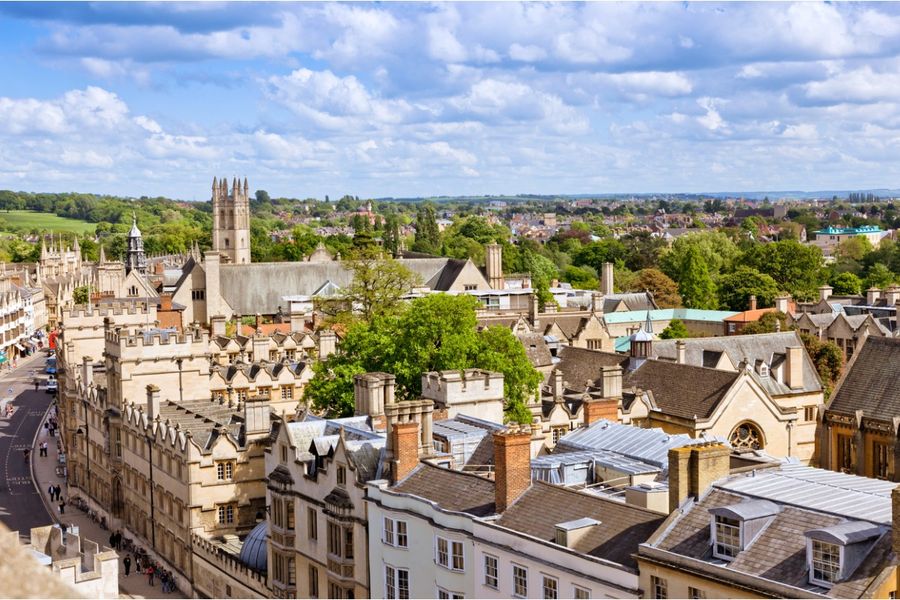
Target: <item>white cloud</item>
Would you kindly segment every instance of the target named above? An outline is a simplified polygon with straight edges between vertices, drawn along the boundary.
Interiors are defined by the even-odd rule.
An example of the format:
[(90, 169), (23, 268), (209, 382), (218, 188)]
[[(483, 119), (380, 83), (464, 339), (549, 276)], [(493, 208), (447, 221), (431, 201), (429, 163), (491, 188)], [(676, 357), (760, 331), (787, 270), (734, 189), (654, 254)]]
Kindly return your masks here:
[(717, 103), (716, 99), (706, 97), (697, 99), (697, 103), (701, 108), (705, 110), (705, 114), (696, 118), (697, 122), (710, 131), (717, 131), (724, 128), (725, 122), (722, 118), (716, 107)]
[(884, 100), (900, 100), (900, 71), (894, 70), (883, 72), (874, 71), (871, 66), (866, 65), (861, 68), (838, 73), (825, 81), (814, 81), (804, 85), (805, 95), (808, 99), (826, 102), (834, 102), (869, 103)]
[(518, 43), (513, 43), (509, 48), (509, 56), (514, 60), (525, 62), (535, 62), (543, 59), (547, 57), (547, 51), (543, 48), (539, 46), (530, 44), (526, 45), (522, 45)]

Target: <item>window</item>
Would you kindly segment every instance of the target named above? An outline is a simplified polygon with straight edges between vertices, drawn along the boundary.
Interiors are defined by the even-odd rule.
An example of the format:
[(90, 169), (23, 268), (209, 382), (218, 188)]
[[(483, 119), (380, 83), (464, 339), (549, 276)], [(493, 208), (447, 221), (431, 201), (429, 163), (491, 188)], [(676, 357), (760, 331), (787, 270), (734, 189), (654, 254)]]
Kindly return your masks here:
[(286, 515), (286, 525), (287, 529), (293, 530), (295, 526), (294, 503), (293, 499), (286, 499), (284, 502), (284, 507)]
[(734, 323), (728, 323), (728, 333), (735, 333), (736, 331), (736, 324)]
[(498, 560), (495, 556), (484, 554), (484, 585), (493, 589), (498, 589)]
[(450, 541), (444, 538), (438, 537), (436, 540), (436, 562), (441, 566), (456, 571), (464, 571), (464, 556), (463, 543), (459, 541)]
[(578, 586), (574, 586), (573, 595), (574, 600), (590, 600), (590, 590)]
[(218, 505), (218, 520), (220, 524), (230, 524), (234, 523), (234, 518), (235, 508), (233, 504), (229, 504), (225, 505)]
[(308, 522), (308, 538), (311, 540), (318, 540), (317, 529), (317, 513), (315, 508), (309, 507), (307, 512)]
[(437, 598), (440, 600), (463, 600), (465, 596), (459, 593), (449, 591), (439, 587), (437, 589)]
[(346, 485), (346, 467), (342, 466), (338, 466), (336, 476), (337, 481), (337, 485), (342, 487)]
[(227, 480), (231, 480), (233, 477), (234, 467), (234, 463), (231, 461), (223, 461), (216, 464), (217, 472), (217, 479), (221, 481)]
[(651, 598), (660, 599), (664, 599), (668, 598), (667, 587), (667, 583), (665, 579), (655, 576), (651, 576)]
[(235, 390), (237, 396), (237, 400), (240, 402), (244, 402), (247, 400), (248, 394), (248, 390), (246, 389), (239, 389)]
[(354, 538), (352, 525), (344, 528), (344, 552), (343, 556), (347, 559), (352, 559), (354, 556)]
[(286, 445), (282, 445), (280, 446), (281, 454), (281, 463), (284, 464), (287, 462), (288, 458), (288, 450)]
[(341, 556), (341, 527), (335, 523), (329, 522), (327, 526), (327, 534), (328, 552), (333, 555)]
[(587, 339), (587, 348), (590, 350), (598, 350), (602, 349), (602, 339)]
[(838, 434), (836, 437), (836, 446), (837, 450), (836, 457), (837, 463), (837, 470), (846, 473), (852, 473), (853, 469), (852, 459), (852, 439), (850, 435)]
[(881, 442), (873, 442), (873, 476), (878, 479), (889, 480), (890, 478), (889, 472), (890, 456), (892, 452), (892, 448), (890, 444)]
[(714, 516), (714, 536), (713, 555), (720, 559), (730, 560), (736, 556), (741, 550), (741, 529), (739, 521), (718, 515)]
[(543, 599), (557, 599), (559, 595), (559, 583), (557, 579), (546, 575), (543, 578)]
[(840, 571), (840, 547), (837, 545), (819, 541), (820, 540), (811, 540), (812, 551), (810, 575), (810, 581), (815, 584), (821, 584), (829, 587), (839, 579)]
[(196, 301), (205, 299), (205, 290), (200, 289), (202, 290), (192, 290), (191, 294), (192, 298), (192, 300)]
[(406, 569), (399, 569), (385, 564), (385, 599), (409, 600), (409, 571)]
[(804, 420), (808, 422), (815, 421), (816, 419), (816, 406), (814, 405), (804, 406)]
[(692, 600), (701, 600), (707, 597), (704, 591), (694, 587), (688, 587), (688, 598)]
[(568, 427), (554, 427), (552, 430), (552, 438), (554, 446), (558, 442), (560, 438), (568, 433)]
[(296, 585), (296, 570), (295, 561), (293, 558), (289, 558), (287, 562), (288, 572), (288, 578), (287, 583), (290, 585)]
[(318, 575), (318, 569), (314, 566), (310, 565), (309, 568), (308, 578), (309, 580), (309, 598), (318, 598), (319, 594)]
[[(281, 400), (289, 400), (293, 399), (294, 395), (294, 388), (291, 386), (283, 386), (280, 388), (281, 392)], [(293, 358), (291, 355), (287, 358)]]
[(513, 594), (518, 597), (524, 598), (527, 597), (527, 569), (517, 565), (513, 565), (512, 569), (513, 573)]
[(392, 519), (385, 517), (383, 528), (383, 541), (386, 545), (403, 548), (408, 547), (407, 526), (407, 522)]

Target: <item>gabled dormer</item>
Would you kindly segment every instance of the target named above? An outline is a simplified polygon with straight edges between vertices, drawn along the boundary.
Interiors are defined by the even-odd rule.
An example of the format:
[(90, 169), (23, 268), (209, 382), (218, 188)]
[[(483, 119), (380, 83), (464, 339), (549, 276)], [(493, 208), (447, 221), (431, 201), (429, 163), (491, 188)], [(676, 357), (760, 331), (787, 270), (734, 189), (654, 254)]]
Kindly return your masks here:
[(749, 547), (757, 537), (780, 510), (778, 504), (765, 500), (749, 500), (734, 505), (717, 507), (709, 509), (710, 517), (710, 534), (712, 550), (712, 555), (716, 558), (730, 562), (741, 552)]
[(852, 575), (861, 562), (868, 555), (873, 543), (886, 531), (883, 527), (862, 521), (846, 521), (827, 527), (811, 530), (805, 533), (810, 584), (828, 588)]

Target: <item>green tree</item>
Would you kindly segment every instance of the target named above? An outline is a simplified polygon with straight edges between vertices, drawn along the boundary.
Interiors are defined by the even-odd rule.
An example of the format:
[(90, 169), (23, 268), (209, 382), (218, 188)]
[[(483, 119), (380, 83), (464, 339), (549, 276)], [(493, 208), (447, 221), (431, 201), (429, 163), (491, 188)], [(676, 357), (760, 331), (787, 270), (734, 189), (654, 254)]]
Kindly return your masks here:
[(389, 214), (386, 219), (384, 230), (382, 237), (382, 245), (386, 252), (395, 257), (399, 252), (401, 240), (399, 224), (399, 220), (396, 214)]
[(638, 292), (649, 291), (653, 296), (655, 302), (661, 308), (674, 308), (682, 306), (682, 298), (679, 293), (678, 284), (664, 273), (657, 269), (649, 268), (639, 271), (633, 278), (629, 278), (625, 284), (624, 291)]
[(742, 263), (772, 277), (780, 289), (788, 291), (797, 299), (810, 299), (816, 296), (818, 287), (825, 280), (824, 261), (821, 250), (817, 247), (805, 245), (795, 240), (782, 240), (777, 242), (752, 245), (741, 259)]
[(806, 349), (816, 368), (824, 387), (824, 394), (826, 402), (841, 375), (843, 364), (843, 356), (839, 347), (833, 342), (820, 340), (812, 335), (801, 333), (800, 335)]
[(789, 328), (787, 322), (787, 314), (776, 311), (765, 313), (758, 321), (749, 323), (740, 330), (740, 334), (744, 335), (764, 333), (772, 333), (778, 331), (787, 331)]
[(838, 259), (850, 259), (856, 261), (860, 261), (868, 253), (874, 250), (872, 243), (865, 236), (859, 235), (843, 241), (839, 244), (835, 250), (835, 257)]
[(255, 190), (255, 198), (258, 203), (264, 203), (268, 204), (271, 200), (269, 195), (267, 191), (263, 190)]
[(603, 262), (610, 262), (614, 263), (623, 261), (627, 251), (624, 245), (620, 241), (613, 238), (608, 238), (584, 245), (573, 257), (573, 264), (577, 266), (589, 266), (600, 272), (601, 272)]
[(592, 268), (588, 266), (574, 266), (570, 265), (564, 269), (561, 280), (569, 283), (576, 289), (596, 290), (599, 286), (599, 281), (596, 271)]
[(508, 328), (494, 327), (478, 332), (475, 311), (480, 304), (477, 299), (467, 295), (432, 294), (415, 300), (399, 309), (398, 313), (374, 317), (371, 322), (358, 322), (350, 326), (340, 343), (338, 352), (313, 366), (314, 376), (305, 389), (304, 400), (319, 410), (336, 417), (353, 413), (353, 376), (358, 373), (382, 371), (394, 374), (397, 382), (397, 395), (401, 400), (417, 398), (421, 393), (421, 374), (431, 371), (476, 368), (492, 369), (504, 373), (507, 417), (531, 421), (523, 409), (525, 400), (536, 392), (542, 378), (531, 365), (521, 344)]
[(638, 271), (647, 268), (656, 268), (659, 264), (659, 258), (666, 246), (666, 242), (660, 237), (656, 237), (647, 231), (640, 230), (628, 233), (620, 239), (626, 250), (624, 261), (626, 267), (633, 271)]
[(414, 242), (412, 249), (417, 252), (419, 252), (436, 255), (440, 253), (441, 245), (440, 234), (433, 205), (429, 204), (425, 204), (419, 207), (416, 220), (416, 230)]
[(680, 319), (673, 319), (669, 324), (660, 334), (660, 339), (681, 339), (690, 337), (690, 333), (684, 324)]
[(690, 248), (696, 248), (700, 253), (708, 267), (710, 275), (714, 278), (723, 272), (729, 270), (740, 254), (738, 247), (728, 236), (720, 232), (704, 232), (690, 234), (677, 238), (673, 243), (670, 249), (663, 254), (660, 259), (660, 268), (667, 275), (676, 281), (680, 281), (685, 271), (685, 259)]
[(862, 280), (856, 275), (850, 272), (836, 273), (830, 280), (829, 283), (833, 288), (833, 292), (838, 295), (859, 295), (862, 291)]
[(887, 266), (882, 263), (875, 263), (869, 270), (865, 279), (865, 285), (866, 289), (874, 287), (881, 289), (883, 289), (891, 285), (895, 280), (894, 274)]
[(89, 286), (78, 286), (73, 291), (73, 300), (75, 304), (87, 304), (89, 301)]
[(700, 251), (695, 245), (687, 249), (684, 260), (683, 271), (679, 284), (679, 292), (685, 305), (690, 308), (705, 309), (715, 309), (717, 305), (716, 288), (711, 276), (707, 265)]
[(718, 292), (720, 305), (734, 311), (744, 311), (750, 308), (750, 296), (756, 296), (757, 304), (759, 308), (771, 306), (779, 292), (777, 285), (773, 278), (750, 267), (740, 266), (732, 273), (720, 277), (718, 284)]

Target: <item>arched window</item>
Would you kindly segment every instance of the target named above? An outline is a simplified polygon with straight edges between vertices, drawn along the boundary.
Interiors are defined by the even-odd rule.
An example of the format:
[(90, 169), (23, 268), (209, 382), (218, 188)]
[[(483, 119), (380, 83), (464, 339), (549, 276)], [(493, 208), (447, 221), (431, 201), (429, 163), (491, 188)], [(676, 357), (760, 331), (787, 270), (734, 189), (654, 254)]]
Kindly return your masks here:
[(230, 241), (229, 238), (225, 238), (225, 246), (227, 249), (230, 245)]
[(734, 429), (729, 437), (729, 441), (734, 450), (740, 451), (762, 450), (765, 445), (763, 434), (757, 426), (750, 422), (743, 422)]

